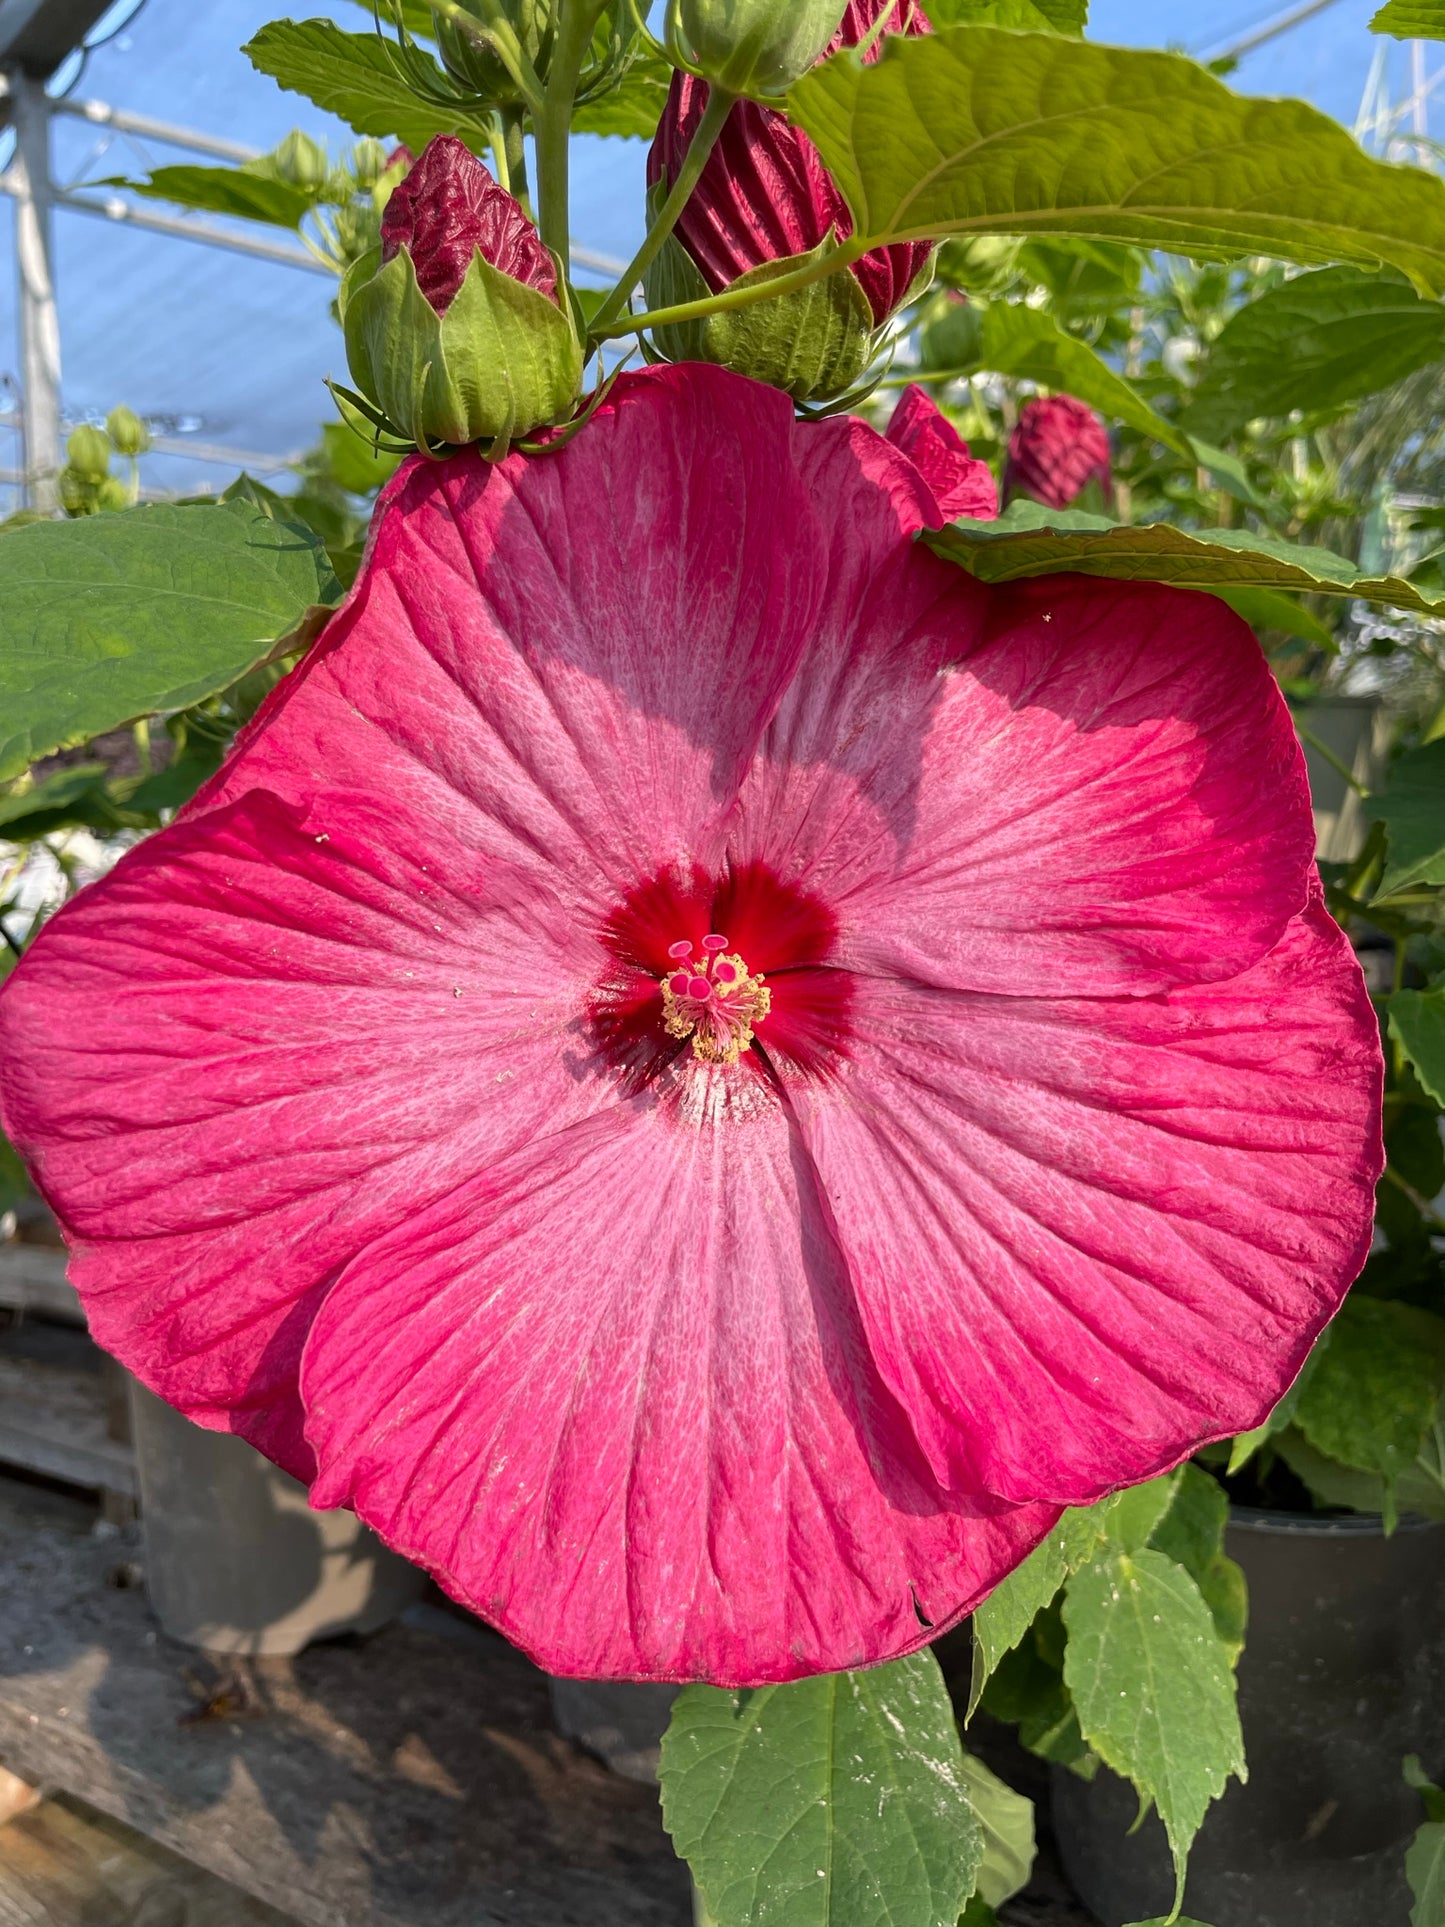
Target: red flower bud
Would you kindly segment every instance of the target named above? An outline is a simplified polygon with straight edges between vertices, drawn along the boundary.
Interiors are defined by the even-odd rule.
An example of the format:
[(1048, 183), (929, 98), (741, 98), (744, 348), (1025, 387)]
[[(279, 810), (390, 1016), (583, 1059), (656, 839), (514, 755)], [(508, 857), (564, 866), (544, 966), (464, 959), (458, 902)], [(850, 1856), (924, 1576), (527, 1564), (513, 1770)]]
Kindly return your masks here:
[(556, 301), (557, 285), (555, 263), (517, 201), (499, 185), (487, 169), (456, 136), (436, 136), (390, 197), (381, 224), (383, 265), (404, 248), (410, 253), (419, 288), (437, 314), (444, 314), (458, 293), (477, 249), (491, 266)]
[[(735, 105), (674, 233), (713, 292), (720, 292), (745, 273), (772, 261), (810, 252), (833, 230), (842, 239), (852, 233), (852, 214), (812, 141), (784, 117), (747, 99)], [(675, 180), (705, 109), (709, 91), (706, 83), (677, 72), (649, 157), (648, 186)], [(875, 250), (851, 266), (879, 325), (900, 306), (931, 253), (932, 243), (918, 241)], [(919, 34), (930, 30), (925, 16), (907, 0), (852, 0), (827, 53), (862, 42), (884, 11), (892, 13), (888, 30)], [(877, 57), (877, 44), (863, 56), (870, 62)]]
[(1010, 442), (1004, 481), (1005, 497), (1023, 493), (1054, 509), (1068, 508), (1095, 477), (1100, 481), (1106, 501), (1112, 493), (1109, 440), (1104, 424), (1095, 412), (1073, 397), (1062, 394), (1030, 400), (1024, 407)]

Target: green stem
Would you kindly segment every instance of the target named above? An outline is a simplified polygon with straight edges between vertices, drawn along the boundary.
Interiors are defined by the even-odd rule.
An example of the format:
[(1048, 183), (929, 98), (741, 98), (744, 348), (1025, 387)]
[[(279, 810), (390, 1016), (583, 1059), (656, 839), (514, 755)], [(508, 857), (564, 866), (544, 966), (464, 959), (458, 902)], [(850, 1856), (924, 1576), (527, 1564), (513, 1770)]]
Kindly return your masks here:
[(868, 251), (867, 245), (851, 239), (820, 259), (782, 276), (759, 279), (742, 288), (737, 285), (705, 298), (632, 316), (601, 331), (594, 327), (591, 336), (597, 341), (640, 333), (647, 329), (684, 323), (751, 305), (758, 301), (798, 291), (835, 272), (850, 266)]
[(570, 280), (569, 191), (569, 146), (572, 114), (582, 66), (590, 46), (602, 0), (562, 0), (546, 90), (540, 108), (533, 116), (538, 178), (539, 225), (542, 240), (562, 262), (566, 277)]
[(1356, 794), (1363, 797), (1370, 793), (1366, 785), (1360, 782), (1344, 762), (1321, 740), (1296, 717), (1296, 729), (1302, 740), (1326, 760)]
[(503, 109), (500, 113), (509, 184), (508, 190), (530, 216), (531, 210), (526, 158), (523, 112), (519, 109)]
[(1383, 1178), (1391, 1183), (1404, 1194), (1424, 1219), (1445, 1229), (1445, 1219), (1422, 1194), (1387, 1163), (1383, 1172)]
[(874, 386), (887, 389), (917, 384), (924, 385), (948, 383), (959, 380), (969, 380), (981, 371), (976, 365), (970, 368), (960, 368), (939, 370), (916, 368), (883, 378)]
[(633, 291), (675, 227), (699, 179), (737, 98), (719, 87), (710, 87), (707, 104), (675, 182), (636, 254), (596, 315), (591, 333), (599, 341), (605, 337), (605, 331), (624, 313)]

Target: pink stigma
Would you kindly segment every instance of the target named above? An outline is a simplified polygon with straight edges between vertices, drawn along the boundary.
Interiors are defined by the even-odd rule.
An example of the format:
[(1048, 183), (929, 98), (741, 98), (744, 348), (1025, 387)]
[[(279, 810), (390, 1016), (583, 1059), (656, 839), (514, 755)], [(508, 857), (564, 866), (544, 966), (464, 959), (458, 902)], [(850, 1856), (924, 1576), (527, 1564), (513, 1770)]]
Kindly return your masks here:
[(753, 1041), (754, 1028), (768, 1016), (772, 996), (761, 975), (752, 976), (740, 955), (725, 956), (727, 937), (712, 932), (702, 939), (703, 956), (700, 965), (693, 960), (693, 945), (685, 941), (671, 945), (667, 954), (685, 967), (661, 980), (665, 1029), (670, 1036), (691, 1040), (694, 1056), (707, 1063), (735, 1064)]

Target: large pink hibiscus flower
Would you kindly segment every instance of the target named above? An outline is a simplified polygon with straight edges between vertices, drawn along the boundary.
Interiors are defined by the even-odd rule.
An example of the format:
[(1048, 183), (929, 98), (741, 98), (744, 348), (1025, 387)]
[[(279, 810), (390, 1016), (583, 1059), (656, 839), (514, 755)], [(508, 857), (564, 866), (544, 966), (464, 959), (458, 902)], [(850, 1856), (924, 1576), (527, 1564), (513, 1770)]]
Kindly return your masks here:
[(1286, 1386), (1365, 1255), (1378, 1157), (1379, 1045), (1357, 967), (1312, 887), (1309, 797), (1288, 719), (1249, 631), (1216, 600), (1163, 588), (1062, 578), (990, 590), (913, 541), (970, 490), (968, 459), (915, 398), (890, 444), (855, 419), (798, 425), (784, 397), (718, 369), (681, 366), (625, 378), (587, 429), (557, 456), (411, 464), (391, 486), (352, 599), (185, 820), (147, 842), (55, 919), (0, 995), (3, 1115), (63, 1222), (95, 1333), (147, 1382), (207, 1425), (232, 1428), (366, 1519), (554, 1671), (758, 1683), (904, 1653), (973, 1606), (1046, 1530), (1060, 1508), (1169, 1467), (1202, 1441), (1257, 1423)]

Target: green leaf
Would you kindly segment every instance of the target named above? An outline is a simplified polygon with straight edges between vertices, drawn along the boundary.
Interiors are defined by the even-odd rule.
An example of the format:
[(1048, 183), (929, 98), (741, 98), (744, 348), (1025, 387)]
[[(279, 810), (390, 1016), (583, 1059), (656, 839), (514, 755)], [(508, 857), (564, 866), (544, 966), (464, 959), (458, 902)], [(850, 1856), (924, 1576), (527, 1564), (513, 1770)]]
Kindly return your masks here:
[(1187, 57), (963, 25), (928, 36), (885, 38), (881, 57), (869, 67), (845, 51), (801, 77), (789, 94), (789, 113), (815, 141), (853, 211), (857, 239), (871, 247), (896, 240), (966, 233), (1067, 234), (1222, 260), (1256, 252), (1307, 262), (1389, 262), (1429, 293), (1445, 291), (1445, 182), (1424, 171), (1370, 160), (1340, 125), (1304, 103), (1239, 97)]
[(1445, 39), (1445, 0), (1389, 0), (1369, 22), (1370, 30), (1379, 34), (1388, 34), (1400, 39)]
[(1365, 800), (1366, 813), (1387, 824), (1389, 861), (1377, 894), (1387, 896), (1417, 884), (1445, 884), (1445, 737), (1402, 755), (1391, 766), (1383, 790)]
[(1349, 1467), (1317, 1450), (1298, 1430), (1291, 1426), (1279, 1434), (1275, 1444), (1280, 1456), (1322, 1507), (1342, 1508), (1365, 1514), (1386, 1515), (1391, 1502), (1395, 1512), (1445, 1521), (1445, 1487), (1437, 1454), (1433, 1468), (1430, 1461), (1431, 1439), (1427, 1434), (1425, 1450), (1394, 1482), (1392, 1493), (1381, 1476)]
[(1215, 438), (1229, 435), (1256, 417), (1282, 417), (1297, 409), (1313, 414), (1340, 408), (1382, 390), (1417, 369), (1445, 357), (1445, 306), (1417, 295), (1407, 279), (1393, 273), (1367, 273), (1352, 267), (1335, 267), (1299, 276), (1239, 309), (1212, 345), (1204, 375), (1182, 419), (1187, 429)]
[(1006, 1653), (1016, 1648), (1039, 1612), (1055, 1598), (1068, 1573), (1063, 1547), (1056, 1529), (976, 1608), (972, 1616), (974, 1639), (974, 1661), (967, 1715), (971, 1720), (989, 1679)]
[(976, 1608), (971, 1621), (974, 1633), (974, 1664), (967, 1718), (972, 1719), (989, 1679), (1007, 1653), (1017, 1647), (1039, 1614), (1052, 1602), (1068, 1575), (1093, 1558), (1109, 1529), (1110, 1511), (1118, 1502), (1113, 1496), (1087, 1508), (1070, 1508), (1043, 1542)]
[(619, 84), (575, 108), (571, 125), (574, 133), (650, 140), (655, 133), (665, 104), (674, 70), (661, 55), (646, 49), (635, 58)]
[(1104, 1502), (1107, 1509), (1104, 1515), (1108, 1544), (1125, 1552), (1133, 1552), (1142, 1548), (1148, 1543), (1156, 1527), (1173, 1506), (1181, 1474), (1177, 1471), (1124, 1490)]
[[(408, 33), (415, 37), (434, 39), (436, 16), (424, 0), (401, 0), (403, 22)], [(382, 0), (380, 11), (384, 22), (391, 23), (395, 18), (396, 0)], [(374, 0), (352, 0), (353, 4), (364, 9), (368, 16), (373, 16)]]
[(1424, 1823), (1419, 1829), (1406, 1853), (1405, 1870), (1414, 1902), (1410, 1914), (1411, 1927), (1445, 1927), (1445, 1824), (1437, 1820)]
[(978, 1868), (976, 1896), (995, 1909), (1028, 1885), (1036, 1853), (1033, 1802), (1012, 1789), (977, 1758), (964, 1751), (961, 1764), (971, 1806), (983, 1830), (983, 1854)]
[(1050, 32), (1079, 36), (1083, 32), (1087, 17), (1087, 4), (1071, 4), (1071, 0), (935, 0), (928, 10), (928, 17), (935, 30), (967, 24), (981, 24), (1004, 28)]
[(191, 208), (260, 222), (295, 231), (319, 198), (315, 192), (269, 176), (236, 168), (183, 165), (157, 168), (146, 181), (115, 179), (103, 184), (126, 187), (141, 196)]
[(219, 692), (272, 653), (336, 587), (323, 551), (307, 531), (272, 520), (244, 501), (221, 506), (157, 505), (74, 521), (39, 523), (14, 531), (0, 547), (0, 782), (17, 776), (36, 758), (92, 738), (139, 716), (185, 708)]
[(1406, 1784), (1421, 1794), (1427, 1817), (1430, 1821), (1445, 1822), (1445, 1791), (1435, 1784), (1424, 1771), (1418, 1755), (1409, 1755), (1404, 1759), (1402, 1772)]
[(1441, 1107), (1445, 1109), (1445, 982), (1425, 992), (1406, 990), (1395, 992), (1388, 1001), (1389, 1030), (1412, 1065), (1422, 1087)]
[(45, 780), (26, 789), (15, 790), (0, 796), (0, 835), (7, 841), (21, 840), (16, 825), (31, 816), (71, 807), (104, 785), (108, 766), (99, 762), (85, 764), (57, 772)]
[(995, 521), (961, 521), (922, 539), (984, 581), (1001, 582), (1069, 571), (1126, 580), (1155, 580), (1203, 590), (1264, 588), (1332, 594), (1381, 601), (1426, 614), (1442, 606), (1402, 579), (1373, 577), (1331, 552), (1244, 530), (1187, 530), (1168, 523), (1121, 526), (1104, 517), (1073, 510), (1053, 510), (1019, 498)]
[(1390, 1517), (1392, 1484), (1417, 1460), (1445, 1383), (1445, 1321), (1412, 1306), (1351, 1294), (1332, 1324), (1330, 1342), (1301, 1394), (1294, 1421), (1310, 1445), (1333, 1460), (1384, 1479), (1386, 1487), (1386, 1517)]
[(995, 302), (982, 311), (978, 366), (994, 373), (1024, 379), (1069, 394), (1171, 448), (1193, 463), (1195, 456), (1189, 438), (1153, 410), (1127, 379), (1115, 372), (1087, 343), (1067, 333), (1050, 314), (1019, 303)]
[(0, 1214), (8, 1213), (30, 1197), (31, 1191), (27, 1172), (21, 1159), (4, 1135), (0, 1132)]
[(957, 1927), (999, 1927), (998, 1917), (994, 1910), (980, 1896), (976, 1895), (967, 1903)]
[(664, 1818), (679, 1853), (688, 1861), (717, 1927), (934, 1927), (957, 1918), (974, 1887), (984, 1836), (971, 1804), (956, 1725), (936, 1661), (926, 1652), (868, 1671), (816, 1677), (781, 1686), (725, 1691), (700, 1685), (683, 1688), (663, 1742), (660, 1772)]
[(257, 69), (350, 125), (357, 133), (402, 141), (418, 154), (436, 134), (454, 134), (480, 155), (489, 146), (489, 115), (457, 98), (454, 106), (423, 98), (409, 83), (399, 61), (415, 74), (418, 84), (445, 100), (455, 92), (440, 65), (418, 47), (405, 52), (373, 33), (348, 33), (327, 19), (300, 21), (280, 20), (264, 26), (243, 49)]
[(1330, 1340), (1332, 1328), (1327, 1326), (1321, 1333), (1293, 1384), (1275, 1406), (1262, 1424), (1249, 1432), (1238, 1436), (1232, 1442), (1226, 1474), (1232, 1477), (1245, 1466), (1264, 1443), (1292, 1423), (1298, 1403)]
[(1224, 1553), (1224, 1536), (1229, 1510), (1228, 1497), (1217, 1481), (1196, 1464), (1182, 1468), (1172, 1503), (1149, 1540), (1152, 1547), (1184, 1568), (1194, 1580), (1211, 1612), (1218, 1637), (1235, 1659), (1242, 1650), (1248, 1607), (1247, 1585), (1241, 1568)]
[(1253, 588), (1212, 591), (1256, 630), (1277, 630), (1333, 652), (1338, 648), (1333, 634), (1319, 619), (1290, 596), (1275, 590)]
[(1166, 1827), (1175, 1864), (1178, 1900), (1182, 1899), (1187, 1852), (1211, 1801), (1221, 1794), (1230, 1775), (1246, 1776), (1233, 1673), (1206, 1603), (1189, 1573), (1159, 1552), (1147, 1549), (1133, 1553), (1115, 1552), (1100, 1558), (1069, 1580), (1063, 1611), (1069, 1637), (1063, 1669), (1085, 1738), (1103, 1760), (1157, 1806)]

